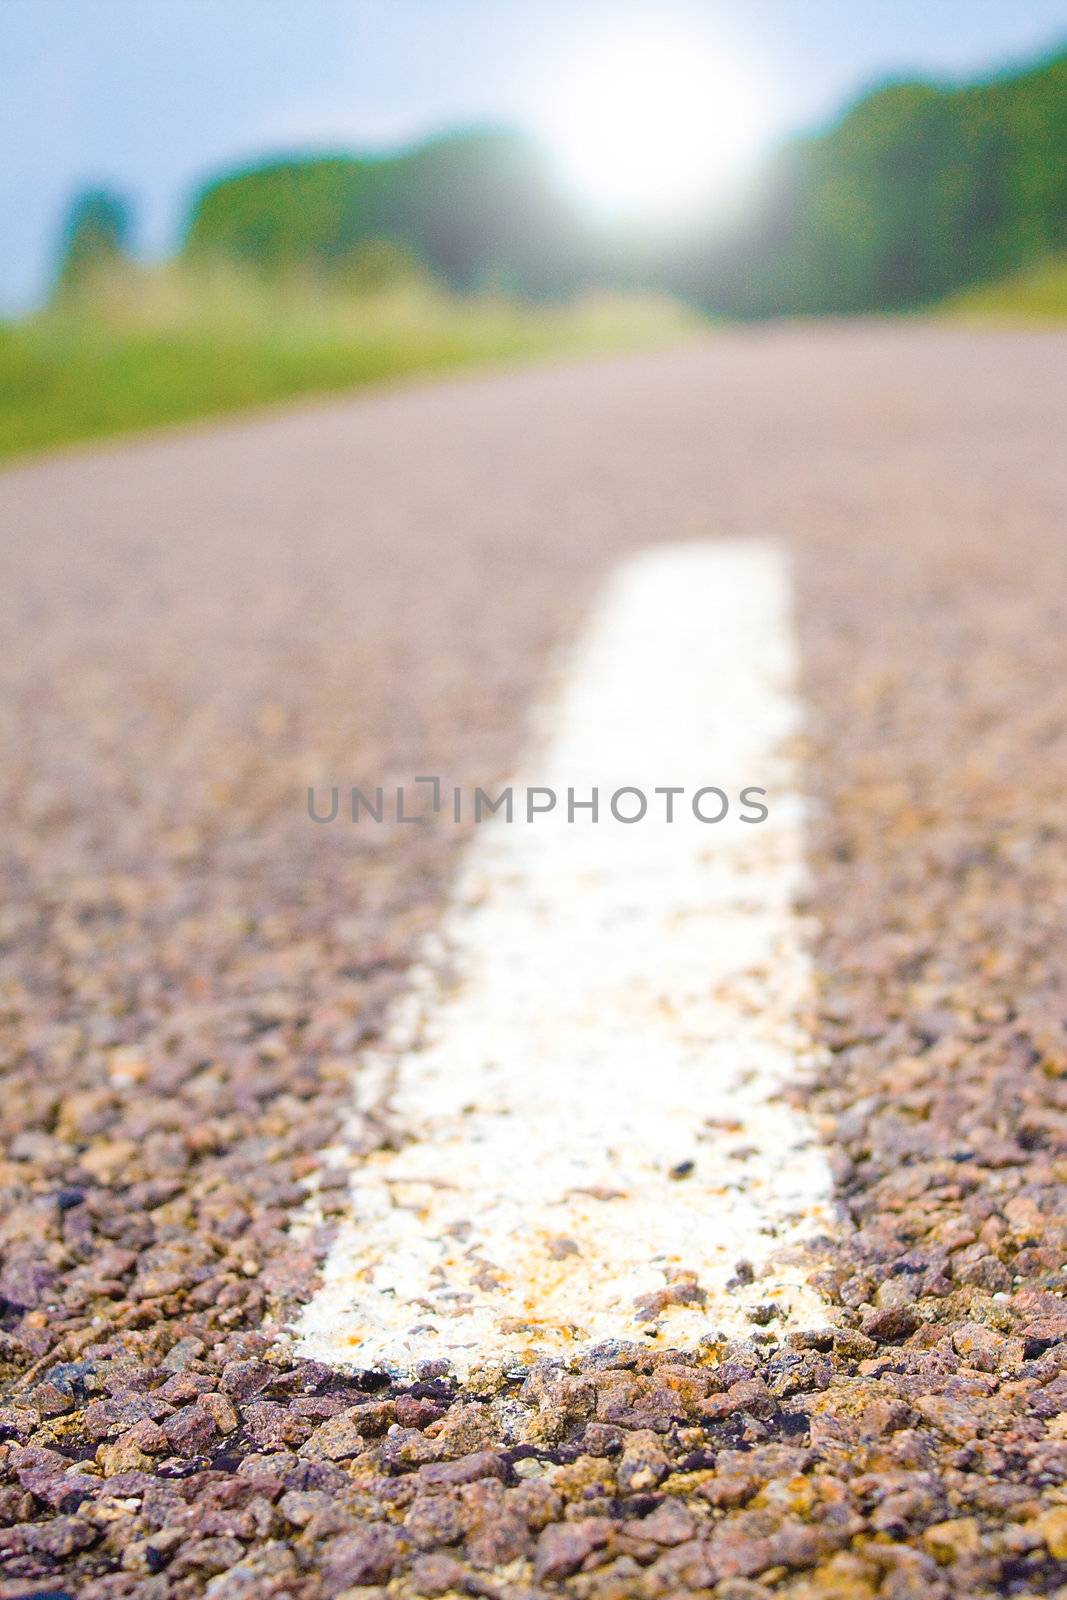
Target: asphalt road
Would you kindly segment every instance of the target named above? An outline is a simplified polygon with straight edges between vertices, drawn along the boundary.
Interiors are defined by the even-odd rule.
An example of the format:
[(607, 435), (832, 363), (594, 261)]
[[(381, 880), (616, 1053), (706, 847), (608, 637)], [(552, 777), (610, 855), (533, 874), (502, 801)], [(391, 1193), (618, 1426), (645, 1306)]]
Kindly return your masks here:
[[(974, 332), (904, 324), (726, 333), (678, 352), (415, 388), (26, 465), (0, 476), (0, 728), (4, 817), (0, 965), (4, 1083), (0, 1596), (289, 1596), (573, 1593), (581, 1598), (1062, 1595), (1067, 1584), (1067, 1216), (1067, 991), (1063, 932), (1067, 918), (1067, 413), (1063, 334)], [(491, 1369), (460, 1390), (443, 1374), (384, 1388), (286, 1357), (275, 1336), (312, 1292), (325, 1234), (287, 1232), (419, 944), (440, 918), (465, 835), (453, 827), (312, 825), (303, 804), (307, 784), (401, 782), (428, 771), (473, 787), (511, 772), (553, 651), (574, 634), (614, 563), (650, 543), (758, 534), (791, 548), (807, 730), (795, 753), (811, 803), (808, 850), (816, 1032), (831, 1061), (807, 1106), (826, 1142), (847, 1224), (819, 1286), (836, 1311), (833, 1340), (775, 1339), (773, 1321), (699, 1361), (622, 1347), (516, 1383)], [(326, 1215), (345, 1210), (344, 1178), (319, 1196)]]

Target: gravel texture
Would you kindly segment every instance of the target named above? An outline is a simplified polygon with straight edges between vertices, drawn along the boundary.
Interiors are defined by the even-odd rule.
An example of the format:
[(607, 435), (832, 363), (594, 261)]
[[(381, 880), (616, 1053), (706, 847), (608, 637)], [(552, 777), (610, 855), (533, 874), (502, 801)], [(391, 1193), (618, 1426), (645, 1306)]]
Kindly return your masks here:
[[(407, 391), (18, 469), (0, 478), (0, 727), (4, 813), (0, 975), (4, 1139), (0, 1343), (0, 1600), (28, 1594), (140, 1600), (571, 1594), (579, 1600), (752, 1600), (1067, 1595), (1067, 994), (1062, 933), (1067, 915), (1067, 480), (1063, 335), (973, 333), (904, 325), (728, 333), (684, 352)], [(439, 916), (463, 834), (451, 827), (312, 825), (303, 807), (307, 783), (400, 781), (431, 771), (471, 786), (508, 773), (550, 649), (571, 634), (607, 565), (649, 540), (754, 531), (793, 541), (810, 726), (801, 751), (813, 800), (811, 926), (819, 977), (818, 1031), (833, 1059), (811, 1106), (830, 1149), (848, 1226), (821, 1285), (838, 1310), (832, 1338), (779, 1340), (771, 1318), (742, 1340), (667, 1356), (616, 1345), (514, 1381), (488, 1366), (460, 1389), (433, 1369), (402, 1390), (291, 1360), (279, 1332), (312, 1288), (326, 1233), (291, 1227), (420, 938)], [(318, 1197), (328, 1219), (345, 1201), (328, 1186)]]

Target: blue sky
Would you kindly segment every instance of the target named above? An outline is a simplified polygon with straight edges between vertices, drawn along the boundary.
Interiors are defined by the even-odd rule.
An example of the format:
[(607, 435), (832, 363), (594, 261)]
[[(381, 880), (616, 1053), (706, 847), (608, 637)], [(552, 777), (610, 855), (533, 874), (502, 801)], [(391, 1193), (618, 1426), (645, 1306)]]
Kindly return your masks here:
[(588, 61), (622, 29), (676, 23), (741, 62), (757, 90), (761, 136), (766, 142), (827, 120), (854, 94), (885, 77), (909, 72), (960, 77), (1026, 59), (1067, 40), (1067, 0), (0, 0), (0, 310), (28, 306), (46, 285), (60, 214), (74, 189), (99, 182), (127, 193), (135, 205), (140, 245), (152, 254), (172, 245), (190, 195), (206, 176), (265, 153), (306, 148), (381, 148), (448, 125), (493, 121), (543, 129), (575, 52)]

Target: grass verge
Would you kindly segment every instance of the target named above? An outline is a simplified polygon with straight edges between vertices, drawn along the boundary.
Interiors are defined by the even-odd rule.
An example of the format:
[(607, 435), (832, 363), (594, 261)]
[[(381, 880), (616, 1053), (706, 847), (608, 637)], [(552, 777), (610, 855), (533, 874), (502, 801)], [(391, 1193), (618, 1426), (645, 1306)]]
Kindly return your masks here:
[(0, 459), (61, 445), (281, 402), (288, 397), (332, 393), (403, 376), (558, 354), (603, 353), (667, 343), (700, 326), (694, 317), (669, 301), (643, 297), (599, 296), (560, 307), (533, 308), (498, 299), (457, 299), (420, 282), (354, 299), (330, 298), (309, 288), (273, 290), (230, 281), (197, 282), (164, 269), (111, 284), (75, 305), (0, 327)]
[(963, 292), (943, 303), (942, 310), (954, 317), (977, 321), (993, 320), (1067, 322), (1067, 256), (1054, 256), (1038, 262), (1004, 279)]

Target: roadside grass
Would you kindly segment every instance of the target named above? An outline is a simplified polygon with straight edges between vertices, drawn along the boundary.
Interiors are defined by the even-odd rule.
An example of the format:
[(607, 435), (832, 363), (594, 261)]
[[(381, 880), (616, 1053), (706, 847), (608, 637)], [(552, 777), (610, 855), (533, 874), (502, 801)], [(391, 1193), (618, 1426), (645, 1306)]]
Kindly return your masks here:
[(1004, 279), (966, 291), (943, 302), (939, 309), (952, 317), (976, 321), (1052, 321), (1067, 322), (1067, 256), (1047, 257)]
[(668, 299), (603, 294), (556, 307), (532, 307), (493, 297), (457, 298), (419, 279), (359, 295), (328, 294), (307, 283), (272, 288), (227, 274), (195, 275), (177, 268), (130, 271), (97, 285), (92, 292), (18, 323), (0, 324), (0, 458), (156, 426), (278, 403), (289, 397), (332, 393), (405, 376), (555, 355), (604, 353), (669, 344), (701, 327), (699, 319)]

